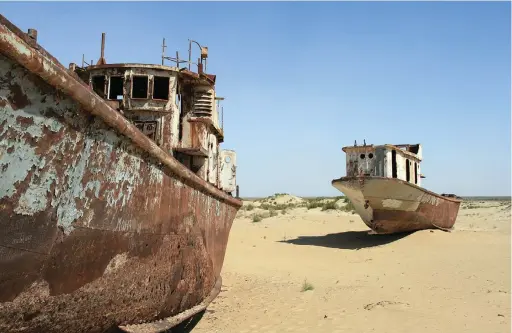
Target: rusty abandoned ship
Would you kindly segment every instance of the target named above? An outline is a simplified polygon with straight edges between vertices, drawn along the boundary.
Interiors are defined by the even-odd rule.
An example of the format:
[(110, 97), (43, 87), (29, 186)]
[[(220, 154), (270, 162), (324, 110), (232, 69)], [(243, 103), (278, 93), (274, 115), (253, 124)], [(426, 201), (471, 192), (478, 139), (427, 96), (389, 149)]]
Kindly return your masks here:
[[(105, 35), (102, 36), (101, 56), (96, 65), (65, 67), (37, 43), (37, 31), (30, 28), (26, 34), (0, 15), (0, 332), (159, 332), (183, 325), (200, 315), (220, 291), (222, 267), (231, 225), (241, 204), (236, 183), (236, 153), (218, 148), (224, 139), (219, 102), (215, 89), (216, 76), (205, 73), (207, 48), (200, 45), (201, 53), (197, 73), (190, 70), (191, 62), (162, 56), (162, 65), (130, 64), (107, 64), (104, 57)], [(176, 61), (177, 67), (164, 66), (164, 58)], [(188, 68), (178, 68), (182, 62), (188, 62)]]
[(353, 204), (356, 212), (374, 233), (385, 234), (435, 228), (449, 231), (455, 223), (461, 202), (460, 197), (450, 194), (439, 195), (421, 187), (421, 179), (425, 177), (420, 172), (420, 164), (422, 160), (422, 146), (418, 144), (395, 145), (387, 144), (375, 146), (366, 144), (358, 145), (356, 141), (354, 145), (341, 148), (346, 153), (346, 176), (332, 181), (332, 185), (345, 194)]

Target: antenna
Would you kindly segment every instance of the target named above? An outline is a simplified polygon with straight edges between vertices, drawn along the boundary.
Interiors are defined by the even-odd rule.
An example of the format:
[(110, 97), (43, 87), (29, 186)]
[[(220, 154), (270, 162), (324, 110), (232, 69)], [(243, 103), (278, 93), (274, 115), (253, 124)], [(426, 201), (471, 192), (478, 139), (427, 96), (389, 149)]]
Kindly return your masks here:
[(165, 53), (166, 46), (165, 43), (165, 38), (163, 38), (162, 49), (162, 60), (161, 58), (162, 65), (164, 65)]
[[(165, 51), (167, 46), (165, 44), (165, 38), (163, 38), (162, 49), (162, 65), (164, 65), (164, 60), (168, 60), (176, 63), (176, 67), (179, 68), (180, 64), (184, 63), (188, 63), (188, 68), (190, 71), (191, 64), (198, 64), (198, 72), (201, 73), (203, 72), (203, 68), (206, 69), (206, 59), (208, 56), (208, 47), (203, 47), (197, 42), (193, 40), (189, 39), (188, 60), (178, 58), (180, 53), (176, 52), (176, 58), (165, 56)], [(197, 63), (191, 61), (192, 51), (192, 42), (198, 45), (201, 51), (201, 58), (198, 58)]]
[(93, 66), (93, 61), (92, 59), (90, 63), (87, 63), (85, 60), (85, 56), (83, 53), (82, 60), (82, 64), (81, 68), (84, 68), (84, 65), (91, 66)]
[(186, 60), (182, 60), (179, 58), (179, 54), (177, 50), (176, 53), (176, 57), (174, 58), (165, 56), (165, 48), (167, 47), (165, 44), (165, 37), (162, 46), (162, 65), (164, 65), (164, 60), (168, 60), (174, 62), (176, 62), (176, 66), (179, 70), (179, 66), (181, 63), (185, 63), (188, 61)]
[(199, 47), (201, 53), (201, 57), (198, 60), (198, 68), (200, 63), (202, 72), (203, 68), (206, 72), (206, 60), (208, 56), (208, 47), (204, 47), (196, 41), (194, 40), (190, 40), (189, 38), (189, 65), (190, 67), (191, 57), (191, 44), (194, 43)]

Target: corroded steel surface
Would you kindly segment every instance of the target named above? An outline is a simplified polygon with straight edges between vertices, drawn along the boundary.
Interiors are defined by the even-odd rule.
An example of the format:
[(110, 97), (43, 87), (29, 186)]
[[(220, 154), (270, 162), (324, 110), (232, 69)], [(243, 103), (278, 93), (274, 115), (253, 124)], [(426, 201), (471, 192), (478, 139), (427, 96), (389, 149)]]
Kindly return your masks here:
[(184, 319), (189, 318), (199, 313), (203, 312), (206, 308), (216, 297), (220, 292), (222, 285), (222, 278), (219, 276), (215, 285), (210, 294), (199, 304), (178, 314), (178, 315), (170, 317), (160, 320), (148, 323), (139, 324), (123, 326), (119, 327), (122, 331), (132, 333), (141, 333), (164, 332), (174, 327), (179, 323), (183, 322)]
[(241, 203), (191, 172), (139, 131), (136, 127), (113, 109), (53, 58), (24, 40), (23, 36), (0, 20), (0, 322), (0, 332), (100, 332), (117, 325), (125, 325), (151, 321), (176, 315), (199, 304), (210, 294), (221, 271), (231, 224)]
[(451, 229), (455, 223), (461, 201), (448, 197), (444, 197), (402, 180), (382, 177), (344, 177), (332, 181), (332, 185), (346, 195), (354, 205), (356, 211), (361, 217), (366, 225), (377, 233), (390, 233), (411, 231), (423, 229), (436, 228), (447, 230)]
[(193, 187), (204, 190), (219, 199), (228, 201), (235, 205), (241, 205), (240, 201), (236, 200), (200, 178), (164, 151), (148, 137), (144, 135), (129, 121), (119, 113), (115, 112), (108, 104), (89, 89), (84, 89), (84, 83), (54, 59), (47, 56), (29, 45), (16, 33), (12, 31), (0, 20), (0, 49), (3, 54), (14, 60), (31, 72), (37, 75), (52, 86), (60, 90), (77, 102), (83, 110), (96, 116), (115, 129), (151, 155), (171, 169), (176, 175)]

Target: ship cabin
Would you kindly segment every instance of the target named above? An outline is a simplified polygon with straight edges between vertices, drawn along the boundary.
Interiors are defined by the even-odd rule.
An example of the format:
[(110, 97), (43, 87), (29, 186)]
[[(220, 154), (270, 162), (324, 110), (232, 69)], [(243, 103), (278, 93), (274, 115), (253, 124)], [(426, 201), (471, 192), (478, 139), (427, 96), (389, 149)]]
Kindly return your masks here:
[(425, 178), (421, 173), (420, 165), (422, 160), (422, 148), (420, 144), (396, 144), (398, 145), (386, 144), (377, 146), (364, 144), (358, 146), (356, 142), (354, 145), (341, 148), (346, 154), (346, 177), (353, 177), (365, 176), (370, 177), (383, 177), (399, 179), (421, 187), (421, 179)]
[[(101, 55), (96, 65), (84, 63), (81, 68), (75, 64), (70, 64), (70, 68), (97, 94), (116, 110), (135, 125), (140, 131), (151, 139), (160, 147), (201, 178), (229, 194), (236, 190), (236, 153), (231, 150), (222, 150), (219, 145), (224, 141), (223, 122), (223, 109), (220, 104), (224, 98), (217, 96), (215, 89), (216, 76), (204, 73), (202, 66), (206, 64), (207, 48), (201, 46), (201, 59), (196, 63), (198, 70), (194, 72), (190, 70), (191, 62), (187, 61), (189, 68), (179, 68), (180, 60), (162, 56), (162, 65), (155, 65), (128, 63), (107, 64), (104, 57), (104, 44), (105, 36), (103, 33)], [(177, 67), (164, 65), (164, 59), (172, 59), (176, 61)]]

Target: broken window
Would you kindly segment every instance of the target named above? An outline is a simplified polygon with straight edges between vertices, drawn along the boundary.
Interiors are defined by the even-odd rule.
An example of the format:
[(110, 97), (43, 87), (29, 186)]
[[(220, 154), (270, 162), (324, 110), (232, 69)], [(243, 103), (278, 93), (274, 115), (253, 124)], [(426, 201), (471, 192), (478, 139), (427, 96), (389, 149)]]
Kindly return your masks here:
[(411, 164), (409, 160), (410, 159), (406, 159), (406, 181), (409, 182), (410, 180), (410, 164)]
[(133, 76), (132, 81), (132, 98), (136, 98), (147, 99), (148, 97), (148, 76)]
[(102, 98), (106, 97), (105, 96), (105, 85), (106, 81), (105, 76), (93, 76), (92, 79), (92, 85), (93, 91), (97, 94)]
[(124, 78), (121, 76), (114, 76), (110, 77), (110, 82), (108, 98), (110, 100), (122, 100), (123, 96), (123, 92)]
[(164, 77), (154, 76), (153, 87), (153, 99), (168, 100), (169, 98), (169, 81), (170, 83), (169, 77)]
[(396, 151), (394, 150), (392, 150), (392, 176), (393, 178), (397, 178), (397, 168), (396, 155)]
[(178, 140), (181, 141), (183, 137), (183, 118), (182, 111), (181, 96), (178, 91), (175, 95), (176, 100), (176, 104), (178, 112), (179, 119), (178, 136)]
[(192, 165), (192, 156), (183, 153), (177, 152), (175, 152), (175, 158), (182, 164), (186, 167), (186, 168), (191, 169)]
[(198, 174), (198, 173), (204, 165), (206, 162), (206, 158), (202, 156), (191, 156), (191, 165), (190, 170), (195, 173)]
[(414, 181), (416, 185), (418, 182), (418, 177), (417, 179), (418, 173), (418, 167), (417, 162), (414, 162)]

